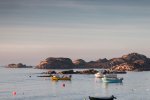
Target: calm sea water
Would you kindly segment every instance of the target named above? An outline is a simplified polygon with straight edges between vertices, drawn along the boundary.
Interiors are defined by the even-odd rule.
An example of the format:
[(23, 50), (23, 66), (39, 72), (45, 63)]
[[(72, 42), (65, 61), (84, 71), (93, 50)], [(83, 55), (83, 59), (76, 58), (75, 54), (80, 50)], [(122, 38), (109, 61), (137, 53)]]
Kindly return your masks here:
[[(89, 100), (87, 96), (109, 96), (113, 94), (113, 95), (117, 97), (117, 100), (150, 100), (150, 72), (129, 72), (126, 74), (121, 74), (117, 76), (125, 78), (124, 79), (122, 84), (120, 83), (112, 83), (106, 84), (101, 81), (101, 79), (97, 79), (92, 75), (73, 75), (71, 81), (53, 81), (49, 79), (51, 78), (38, 77), (40, 74), (37, 73), (45, 72), (47, 70), (31, 69), (16, 69), (4, 68), (0, 68), (0, 100), (85, 100), (83, 99)], [(11, 94), (15, 90), (17, 94), (15, 96)], [(61, 86), (65, 83), (65, 87)]]

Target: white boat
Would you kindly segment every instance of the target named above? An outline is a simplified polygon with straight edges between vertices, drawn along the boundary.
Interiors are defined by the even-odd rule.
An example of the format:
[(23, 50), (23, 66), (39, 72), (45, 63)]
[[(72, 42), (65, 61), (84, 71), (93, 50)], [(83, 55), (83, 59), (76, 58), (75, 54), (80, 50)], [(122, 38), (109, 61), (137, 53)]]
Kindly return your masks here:
[(117, 74), (107, 74), (103, 76), (102, 81), (106, 83), (122, 83), (123, 78), (119, 78), (118, 79)]
[(98, 78), (103, 78), (103, 74), (104, 75), (108, 74), (108, 71), (106, 70), (100, 70), (99, 72), (95, 74), (95, 77)]
[(95, 74), (95, 77), (98, 78), (102, 78), (103, 76), (104, 75), (100, 72), (99, 72)]
[(103, 77), (112, 78), (117, 78), (117, 74), (107, 74), (103, 75)]

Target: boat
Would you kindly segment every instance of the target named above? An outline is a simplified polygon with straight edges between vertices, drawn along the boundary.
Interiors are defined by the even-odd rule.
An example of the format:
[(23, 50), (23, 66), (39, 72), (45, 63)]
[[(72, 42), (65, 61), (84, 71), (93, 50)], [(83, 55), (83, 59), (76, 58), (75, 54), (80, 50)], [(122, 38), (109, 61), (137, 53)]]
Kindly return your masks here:
[(99, 72), (95, 74), (95, 77), (98, 78), (102, 78), (104, 76), (102, 75), (108, 74), (108, 71), (106, 70), (100, 70)]
[(71, 80), (71, 76), (64, 76), (60, 77), (60, 76), (53, 75), (51, 78), (53, 80), (57, 80), (55, 81), (62, 80)]
[(117, 78), (117, 74), (113, 73), (111, 73), (103, 75), (103, 77), (112, 78)]
[(104, 75), (100, 72), (99, 72), (95, 74), (95, 77), (98, 78), (102, 78), (103, 76)]
[(118, 99), (112, 95), (113, 96), (107, 97), (90, 97), (89, 95), (89, 99), (92, 100), (111, 100)]
[(108, 83), (122, 83), (123, 78), (119, 78), (118, 79), (117, 74), (108, 74), (104, 75), (104, 77), (102, 79), (103, 82)]

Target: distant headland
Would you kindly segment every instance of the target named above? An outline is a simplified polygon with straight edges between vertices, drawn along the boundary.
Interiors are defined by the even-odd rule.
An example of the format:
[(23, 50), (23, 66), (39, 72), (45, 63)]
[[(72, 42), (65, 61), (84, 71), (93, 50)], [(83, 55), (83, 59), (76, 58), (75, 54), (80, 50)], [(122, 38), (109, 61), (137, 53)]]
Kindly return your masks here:
[[(53, 57), (49, 57), (45, 59), (46, 60), (40, 62), (35, 68), (42, 69), (69, 69), (86, 68), (101, 68), (108, 69), (116, 71), (150, 71), (150, 58), (149, 58), (144, 55), (136, 53), (131, 53), (129, 54), (121, 56), (123, 57), (109, 59), (109, 60), (105, 58), (103, 59), (99, 59), (95, 61), (91, 61), (87, 62), (86, 61), (82, 59), (78, 59), (74, 61), (73, 61), (69, 58), (58, 57), (58, 58)], [(6, 67), (11, 68), (29, 68), (32, 66), (27, 66), (20, 63), (18, 64), (10, 64)]]

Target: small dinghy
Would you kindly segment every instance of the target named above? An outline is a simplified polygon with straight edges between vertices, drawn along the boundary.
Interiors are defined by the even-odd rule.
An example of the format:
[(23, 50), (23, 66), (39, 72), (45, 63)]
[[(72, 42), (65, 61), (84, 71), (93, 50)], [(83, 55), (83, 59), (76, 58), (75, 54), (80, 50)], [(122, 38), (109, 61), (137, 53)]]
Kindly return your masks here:
[(89, 95), (89, 99), (92, 100), (113, 100), (117, 98), (115, 97), (113, 95), (109, 97), (90, 97)]

